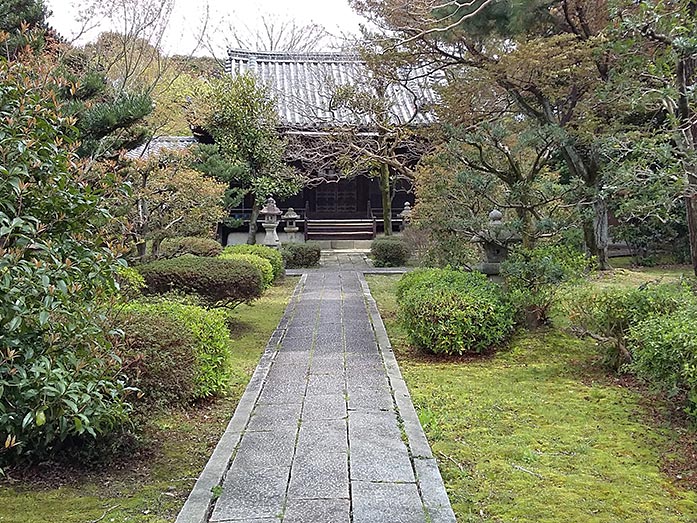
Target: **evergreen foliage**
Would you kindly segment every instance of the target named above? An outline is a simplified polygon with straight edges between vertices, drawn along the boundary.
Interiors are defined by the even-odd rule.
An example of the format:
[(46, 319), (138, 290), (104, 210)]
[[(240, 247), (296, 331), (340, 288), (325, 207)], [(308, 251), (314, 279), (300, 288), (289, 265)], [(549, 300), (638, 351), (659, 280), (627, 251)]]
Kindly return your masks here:
[(82, 444), (106, 435), (126, 422), (129, 408), (125, 400), (126, 389), (118, 374), (119, 366), (105, 332), (105, 307), (116, 292), (115, 275), (118, 263), (100, 239), (102, 229), (110, 216), (103, 206), (101, 187), (87, 183), (75, 153), (78, 134), (71, 121), (62, 114), (63, 109), (50, 85), (50, 66), (39, 60), (26, 64), (0, 59), (0, 248), (0, 437), (6, 444), (0, 451), (0, 463), (46, 456), (72, 441)]

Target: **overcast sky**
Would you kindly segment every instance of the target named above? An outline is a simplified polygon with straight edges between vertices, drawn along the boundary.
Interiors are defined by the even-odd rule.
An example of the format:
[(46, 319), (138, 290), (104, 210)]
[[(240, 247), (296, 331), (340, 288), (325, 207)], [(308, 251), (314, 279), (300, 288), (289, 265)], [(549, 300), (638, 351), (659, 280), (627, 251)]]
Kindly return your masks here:
[[(213, 46), (221, 49), (225, 46), (226, 32), (222, 27), (227, 25), (227, 20), (232, 20), (236, 26), (258, 26), (260, 16), (272, 14), (280, 20), (294, 20), (300, 25), (315, 23), (323, 26), (331, 33), (336, 35), (358, 33), (361, 19), (349, 6), (347, 0), (206, 0), (174, 0), (175, 6), (167, 30), (166, 38), (162, 45), (166, 53), (189, 54), (196, 48), (196, 34), (200, 33), (207, 5), (209, 9), (207, 39), (211, 41)], [(86, 3), (78, 0), (46, 0), (46, 4), (53, 13), (48, 21), (62, 34), (70, 40), (80, 29), (80, 24), (76, 23), (78, 7)], [(119, 29), (110, 23), (102, 23), (98, 28), (93, 30), (80, 40), (79, 43), (92, 39), (102, 30)], [(199, 48), (195, 54), (207, 54), (204, 49)]]

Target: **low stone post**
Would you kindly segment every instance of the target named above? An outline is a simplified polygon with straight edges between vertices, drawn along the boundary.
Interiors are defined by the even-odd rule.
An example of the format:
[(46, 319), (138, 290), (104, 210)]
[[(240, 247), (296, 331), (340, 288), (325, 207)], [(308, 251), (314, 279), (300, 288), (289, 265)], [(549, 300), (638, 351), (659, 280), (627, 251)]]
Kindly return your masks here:
[(521, 237), (509, 228), (502, 220), (503, 216), (501, 212), (495, 209), (489, 214), (489, 223), (486, 229), (479, 232), (472, 238), (472, 242), (477, 243), (483, 248), (484, 260), (477, 269), (494, 280), (499, 280), (500, 269), (500, 265), (508, 256), (510, 246), (515, 243), (522, 241)]
[(260, 215), (264, 216), (264, 221), (262, 225), (265, 231), (265, 236), (263, 245), (274, 248), (278, 248), (280, 243), (277, 233), (277, 228), (282, 211), (277, 206), (275, 200), (269, 196), (264, 207), (260, 212)]
[(300, 217), (291, 206), (281, 218), (286, 221), (285, 232), (287, 233), (289, 242), (296, 242), (296, 234), (299, 229), (296, 224), (296, 220), (300, 218)]

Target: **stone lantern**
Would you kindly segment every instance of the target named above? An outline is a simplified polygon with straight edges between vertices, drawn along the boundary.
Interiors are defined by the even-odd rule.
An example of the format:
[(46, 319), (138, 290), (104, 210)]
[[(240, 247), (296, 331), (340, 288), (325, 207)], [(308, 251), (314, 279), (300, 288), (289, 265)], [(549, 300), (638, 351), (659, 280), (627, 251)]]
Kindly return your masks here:
[(406, 202), (403, 211), (398, 214), (397, 216), (402, 219), (402, 229), (406, 228), (410, 225), (412, 210), (410, 202)]
[(288, 235), (288, 242), (296, 242), (296, 234), (299, 230), (296, 224), (296, 220), (300, 218), (300, 217), (291, 206), (281, 218), (286, 221), (285, 231)]
[(500, 265), (508, 256), (510, 246), (521, 241), (520, 236), (510, 229), (502, 220), (503, 216), (500, 211), (494, 209), (489, 215), (489, 223), (486, 229), (479, 232), (472, 238), (472, 242), (480, 244), (484, 253), (484, 260), (478, 269), (489, 276), (497, 276), (500, 272)]
[(265, 206), (261, 209), (260, 214), (264, 216), (264, 221), (262, 225), (265, 230), (265, 236), (263, 244), (273, 248), (278, 248), (279, 244), (279, 239), (277, 233), (277, 227), (279, 223), (279, 218), (282, 214), (282, 212), (277, 206), (275, 200), (271, 197), (269, 197), (266, 202)]

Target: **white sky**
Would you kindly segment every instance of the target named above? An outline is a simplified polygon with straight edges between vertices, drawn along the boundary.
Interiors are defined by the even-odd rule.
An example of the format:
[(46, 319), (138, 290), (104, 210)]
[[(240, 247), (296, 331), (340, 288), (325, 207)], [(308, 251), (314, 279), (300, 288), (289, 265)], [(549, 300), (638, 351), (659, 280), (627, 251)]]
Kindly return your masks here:
[[(200, 34), (207, 4), (210, 12), (206, 34), (212, 45), (222, 52), (226, 39), (225, 31), (221, 29), (221, 20), (230, 20), (241, 27), (257, 27), (261, 16), (270, 14), (281, 20), (294, 20), (299, 25), (314, 23), (324, 26), (332, 35), (352, 34), (359, 33), (359, 25), (363, 20), (349, 6), (347, 0), (174, 0), (175, 6), (163, 44), (164, 51), (169, 54), (191, 54), (196, 48), (196, 37)], [(80, 29), (80, 25), (76, 21), (79, 6), (85, 4), (79, 0), (46, 0), (46, 5), (53, 13), (48, 22), (70, 41)], [(81, 43), (94, 39), (101, 30), (118, 30), (118, 26), (102, 22), (98, 28), (93, 30), (77, 42)], [(194, 54), (211, 54), (204, 49), (199, 48)], [(90, 0), (96, 3), (100, 0)]]

